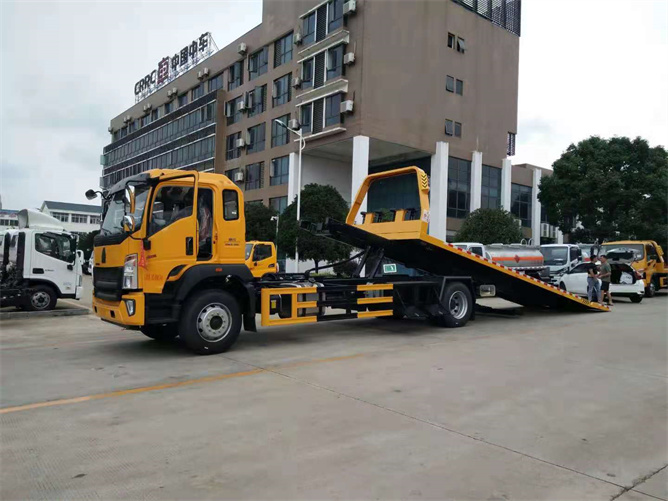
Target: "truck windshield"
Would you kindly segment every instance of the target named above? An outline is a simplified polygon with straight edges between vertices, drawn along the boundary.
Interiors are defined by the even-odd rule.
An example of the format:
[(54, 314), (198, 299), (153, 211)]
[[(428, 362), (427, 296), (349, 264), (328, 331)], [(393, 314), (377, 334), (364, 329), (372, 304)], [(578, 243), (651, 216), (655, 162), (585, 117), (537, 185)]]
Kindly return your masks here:
[(249, 244), (247, 243), (245, 247), (245, 259), (247, 260), (250, 258), (253, 247), (253, 244)]
[(543, 255), (545, 264), (549, 266), (560, 265), (564, 264), (568, 262), (568, 248), (565, 246), (561, 247), (541, 247), (541, 252)]
[[(101, 226), (101, 235), (108, 235), (119, 234), (123, 232), (122, 223), (123, 216), (125, 215), (123, 197), (123, 191), (121, 190), (112, 196)], [(147, 199), (150, 191), (148, 185), (136, 185), (135, 198), (135, 210), (133, 214), (135, 221), (135, 230), (141, 229), (143, 215)]]
[(636, 257), (640, 259), (644, 258), (644, 246), (641, 244), (606, 244), (602, 246), (601, 254), (607, 255), (609, 260), (618, 261), (633, 261)]

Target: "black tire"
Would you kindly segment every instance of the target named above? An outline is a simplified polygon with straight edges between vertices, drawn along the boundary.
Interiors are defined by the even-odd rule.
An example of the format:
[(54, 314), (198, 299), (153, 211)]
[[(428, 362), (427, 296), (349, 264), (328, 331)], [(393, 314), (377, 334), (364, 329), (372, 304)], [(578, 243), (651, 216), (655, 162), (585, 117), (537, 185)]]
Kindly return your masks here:
[(187, 302), (179, 326), (180, 337), (189, 348), (197, 354), (206, 355), (221, 353), (227, 351), (236, 341), (240, 332), (242, 321), (241, 311), (238, 303), (234, 297), (226, 291), (212, 290), (206, 290), (194, 294)]
[(32, 291), (25, 306), (28, 311), (49, 311), (55, 308), (57, 301), (57, 294), (53, 288), (47, 285), (40, 285), (42, 284), (31, 287)]
[(564, 282), (561, 282), (559, 286), (559, 288), (565, 291), (567, 291), (566, 287)]
[(630, 299), (632, 303), (639, 303), (642, 301), (643, 297), (644, 296), (638, 295), (633, 295), (635, 296), (631, 296)]
[(152, 324), (148, 325), (140, 326), (140, 331), (149, 338), (160, 341), (166, 341), (171, 340), (178, 336), (178, 324)]
[(654, 297), (656, 293), (656, 285), (654, 281), (653, 279), (645, 289), (645, 297)]
[(472, 295), (469, 289), (464, 283), (454, 282), (447, 285), (444, 291), (442, 302), (446, 312), (441, 316), (437, 320), (438, 325), (451, 328), (465, 326), (473, 313), (474, 303)]

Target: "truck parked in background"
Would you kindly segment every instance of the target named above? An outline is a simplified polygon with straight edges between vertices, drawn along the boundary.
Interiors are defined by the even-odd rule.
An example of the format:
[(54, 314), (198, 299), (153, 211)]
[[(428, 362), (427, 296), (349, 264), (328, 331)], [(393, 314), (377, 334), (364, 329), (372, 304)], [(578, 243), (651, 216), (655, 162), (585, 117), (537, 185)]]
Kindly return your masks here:
[(668, 287), (668, 269), (666, 265), (663, 249), (654, 241), (630, 241), (625, 241), (607, 242), (602, 245), (600, 253), (606, 255), (611, 263), (621, 263), (625, 262), (631, 264), (636, 271), (640, 273), (645, 284), (645, 297), (653, 297), (658, 290)]
[(276, 247), (273, 242), (249, 241), (245, 247), (245, 262), (254, 277), (259, 278), (269, 274), (274, 275), (280, 271), (277, 262), (277, 256)]
[(563, 274), (569, 271), (579, 264), (583, 262), (583, 256), (582, 251), (577, 244), (548, 244), (540, 246), (540, 250), (543, 255), (545, 264), (548, 266), (550, 274), (550, 282), (555, 284), (559, 283), (558, 277)]
[(484, 245), (480, 243), (472, 242), (457, 242), (452, 245), (458, 248), (485, 257), (494, 263), (499, 264), (542, 280), (549, 281), (550, 277), (549, 269), (545, 264), (543, 255), (539, 247), (522, 243), (512, 244), (496, 244)]

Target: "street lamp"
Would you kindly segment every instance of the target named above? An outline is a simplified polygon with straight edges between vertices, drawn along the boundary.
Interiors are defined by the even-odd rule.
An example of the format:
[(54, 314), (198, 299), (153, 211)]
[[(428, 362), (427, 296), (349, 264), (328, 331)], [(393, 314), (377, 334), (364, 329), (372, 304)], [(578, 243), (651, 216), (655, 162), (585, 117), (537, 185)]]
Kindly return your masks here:
[[(297, 181), (297, 223), (299, 227), (301, 211), (301, 195), (302, 173), (302, 151), (306, 145), (301, 130), (292, 129), (286, 124), (277, 119), (273, 119), (277, 124), (298, 136), (299, 140), (298, 170)], [(295, 243), (295, 260), (297, 264), (297, 272), (299, 265), (298, 238)]]

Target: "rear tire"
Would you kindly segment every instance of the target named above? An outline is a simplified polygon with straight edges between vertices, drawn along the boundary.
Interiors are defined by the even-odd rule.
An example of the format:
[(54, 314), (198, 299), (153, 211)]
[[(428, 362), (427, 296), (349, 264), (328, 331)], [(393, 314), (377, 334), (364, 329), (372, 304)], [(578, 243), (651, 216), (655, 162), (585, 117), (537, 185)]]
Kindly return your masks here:
[(443, 296), (442, 303), (447, 311), (436, 320), (439, 326), (452, 328), (465, 326), (473, 312), (474, 304), (471, 292), (467, 286), (458, 282), (453, 282), (446, 286)]
[(233, 296), (227, 292), (216, 290), (205, 290), (194, 295), (187, 301), (179, 327), (180, 337), (189, 348), (197, 354), (206, 355), (221, 353), (227, 351), (236, 341), (239, 336), (242, 320), (239, 304)]
[(567, 291), (566, 286), (564, 282), (561, 282), (559, 286), (561, 290)]
[(656, 286), (654, 282), (654, 280), (652, 280), (649, 285), (645, 288), (645, 296), (648, 297), (654, 297), (656, 293)]
[(26, 309), (30, 311), (49, 311), (55, 308), (57, 301), (57, 294), (52, 287), (45, 285), (37, 285), (31, 288), (33, 291), (28, 299), (26, 306)]
[(642, 301), (643, 297), (644, 296), (637, 295), (635, 296), (631, 296), (630, 299), (632, 303), (639, 303)]
[(166, 341), (174, 339), (178, 334), (178, 324), (152, 324), (148, 325), (140, 326), (140, 331), (149, 338), (159, 341)]

